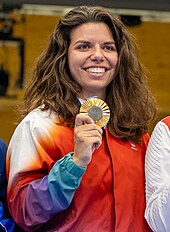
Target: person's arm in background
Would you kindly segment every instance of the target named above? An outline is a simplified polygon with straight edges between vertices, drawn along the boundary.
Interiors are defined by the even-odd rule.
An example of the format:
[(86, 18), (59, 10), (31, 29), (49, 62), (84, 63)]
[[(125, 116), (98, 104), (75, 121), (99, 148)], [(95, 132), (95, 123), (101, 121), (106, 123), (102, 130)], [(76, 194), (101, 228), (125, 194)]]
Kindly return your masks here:
[[(6, 154), (7, 148), (5, 143), (0, 139), (0, 200), (3, 205), (7, 206), (6, 197), (6, 190), (7, 184), (5, 180), (6, 180), (5, 175), (6, 177), (5, 172), (5, 164)], [(8, 209), (6, 212), (4, 209), (4, 215), (7, 216), (9, 214)]]
[(145, 213), (145, 217), (152, 230), (156, 232), (170, 232), (170, 128), (170, 124), (168, 125), (170, 122), (169, 117), (164, 120), (159, 122), (155, 127), (150, 139), (147, 150), (146, 155), (145, 167), (146, 175), (146, 198), (147, 204)]
[(5, 168), (6, 154), (7, 148), (5, 143), (0, 138), (0, 231), (5, 231), (12, 232), (14, 228), (14, 223), (13, 219), (12, 219), (8, 209), (7, 200), (7, 187), (6, 172)]

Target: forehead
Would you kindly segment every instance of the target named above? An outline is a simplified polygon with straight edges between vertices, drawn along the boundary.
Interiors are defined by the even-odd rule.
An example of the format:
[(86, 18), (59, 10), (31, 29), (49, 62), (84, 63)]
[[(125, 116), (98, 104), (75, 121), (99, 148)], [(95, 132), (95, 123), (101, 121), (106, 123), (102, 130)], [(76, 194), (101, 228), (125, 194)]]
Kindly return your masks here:
[(106, 40), (113, 40), (113, 37), (111, 29), (108, 26), (108, 25), (102, 22), (88, 22), (90, 23), (86, 23), (76, 26), (78, 27), (73, 28), (70, 34), (70, 38), (71, 40), (75, 40), (79, 39), (80, 40), (84, 39), (88, 40), (96, 38)]

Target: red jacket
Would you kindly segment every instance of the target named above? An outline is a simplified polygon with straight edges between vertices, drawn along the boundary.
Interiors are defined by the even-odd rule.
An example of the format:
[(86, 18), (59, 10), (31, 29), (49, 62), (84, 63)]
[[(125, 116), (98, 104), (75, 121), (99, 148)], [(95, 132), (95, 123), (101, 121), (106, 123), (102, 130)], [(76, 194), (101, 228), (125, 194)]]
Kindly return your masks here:
[[(48, 189), (38, 189), (44, 182), (48, 180), (48, 175), (54, 164), (68, 153), (74, 150), (74, 130), (64, 126), (60, 126), (47, 117), (42, 117), (38, 114), (34, 113), (28, 116), (17, 128), (9, 146), (7, 162), (7, 174), (11, 171), (9, 180), (8, 193), (8, 201), (13, 217), (18, 224), (29, 231), (33, 231), (39, 226), (38, 231), (45, 232), (49, 231), (68, 232), (114, 232), (151, 232), (144, 218), (145, 202), (145, 190), (144, 161), (146, 149), (149, 138), (148, 134), (144, 135), (141, 143), (136, 144), (116, 138), (110, 134), (107, 128), (104, 132), (102, 144), (99, 149), (95, 150), (91, 161), (82, 177), (81, 182), (75, 193), (72, 201), (68, 208), (52, 215), (50, 213), (50, 208), (42, 208), (43, 204), (50, 202), (49, 198), (42, 194), (48, 193)], [(49, 203), (48, 206), (54, 209), (53, 204)], [(46, 114), (42, 111), (41, 114)], [(30, 185), (33, 181), (35, 183)]]

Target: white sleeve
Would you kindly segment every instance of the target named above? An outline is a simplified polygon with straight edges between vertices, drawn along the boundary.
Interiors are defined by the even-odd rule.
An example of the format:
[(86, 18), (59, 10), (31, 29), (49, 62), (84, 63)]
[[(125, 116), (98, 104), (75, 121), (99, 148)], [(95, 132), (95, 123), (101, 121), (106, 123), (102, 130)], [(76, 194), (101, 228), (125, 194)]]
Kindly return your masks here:
[(151, 136), (148, 146), (146, 154), (145, 164), (146, 186), (146, 204), (145, 217), (152, 230), (156, 232), (170, 232), (170, 131), (167, 125), (162, 122), (158, 122)]

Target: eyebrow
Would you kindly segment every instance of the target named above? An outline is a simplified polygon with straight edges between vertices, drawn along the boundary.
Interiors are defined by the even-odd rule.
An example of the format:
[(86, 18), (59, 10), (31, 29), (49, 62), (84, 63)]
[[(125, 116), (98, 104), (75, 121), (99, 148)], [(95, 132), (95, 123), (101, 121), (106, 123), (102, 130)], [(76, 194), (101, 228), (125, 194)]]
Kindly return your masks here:
[(91, 42), (83, 40), (79, 40), (75, 42), (75, 45), (79, 43), (83, 43), (90, 44)]
[(104, 44), (114, 44), (115, 46), (115, 41), (106, 41), (108, 42), (104, 42)]
[[(91, 42), (84, 40), (79, 40), (75, 42), (75, 45), (79, 43), (82, 43), (91, 44)], [(115, 41), (108, 41), (106, 42), (102, 43), (104, 44), (114, 44), (115, 46)]]

